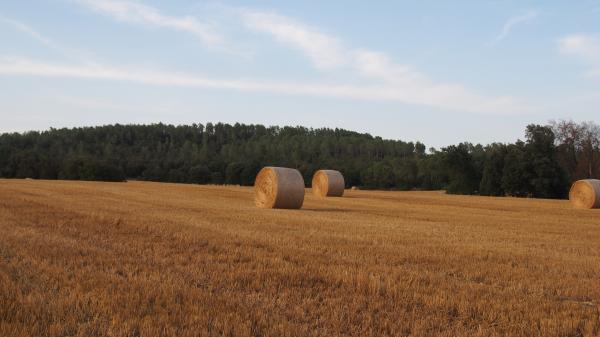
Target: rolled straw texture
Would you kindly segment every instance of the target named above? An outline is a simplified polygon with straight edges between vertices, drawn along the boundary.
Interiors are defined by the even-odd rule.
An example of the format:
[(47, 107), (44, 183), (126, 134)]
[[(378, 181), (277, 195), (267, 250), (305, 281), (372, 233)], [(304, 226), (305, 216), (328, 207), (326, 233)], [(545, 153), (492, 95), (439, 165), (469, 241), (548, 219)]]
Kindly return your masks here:
[(255, 180), (254, 190), (255, 196), (255, 203), (257, 207), (264, 208), (300, 209), (304, 200), (305, 189), (303, 177), (298, 170), (289, 168), (277, 167), (264, 167), (258, 174)]
[(319, 170), (313, 175), (312, 184), (312, 190), (315, 195), (322, 197), (341, 197), (344, 193), (345, 183), (343, 175), (339, 171), (333, 170)]
[(600, 180), (595, 179), (577, 180), (571, 187), (569, 195), (569, 199), (572, 205), (576, 208), (583, 209), (587, 209), (600, 208)]

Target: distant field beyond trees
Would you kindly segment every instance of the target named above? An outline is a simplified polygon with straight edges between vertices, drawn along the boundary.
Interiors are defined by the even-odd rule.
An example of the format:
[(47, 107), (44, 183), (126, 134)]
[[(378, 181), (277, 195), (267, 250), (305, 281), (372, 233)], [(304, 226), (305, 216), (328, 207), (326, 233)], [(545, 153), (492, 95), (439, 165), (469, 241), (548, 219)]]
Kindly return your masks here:
[(575, 123), (568, 120), (545, 125), (529, 125), (525, 132), (525, 140), (509, 144), (476, 145), (465, 143), (427, 151), (425, 144), (392, 140), (340, 129), (310, 129), (303, 127), (267, 127), (260, 125), (199, 124), (175, 126), (162, 124), (144, 125), (113, 125), (0, 135), (0, 177), (15, 178), (122, 181), (126, 179), (203, 184), (229, 184), (252, 185), (256, 174), (262, 166), (271, 165), (293, 167), (299, 169), (308, 184), (313, 172), (321, 168), (337, 169), (344, 173), (347, 186), (358, 186), (375, 189), (446, 189), (449, 193), (466, 194), (528, 196), (552, 198), (564, 198), (571, 182), (576, 179), (600, 177), (600, 127), (593, 123)]

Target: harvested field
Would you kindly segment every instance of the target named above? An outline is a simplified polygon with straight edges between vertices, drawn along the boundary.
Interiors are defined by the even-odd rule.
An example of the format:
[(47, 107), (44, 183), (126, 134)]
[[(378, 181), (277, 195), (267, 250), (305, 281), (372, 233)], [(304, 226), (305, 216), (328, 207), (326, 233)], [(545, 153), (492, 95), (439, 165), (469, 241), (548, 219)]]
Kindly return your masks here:
[(600, 210), (573, 210), (567, 201), (451, 196), (436, 192), (402, 192), (346, 191), (344, 198), (319, 199), (308, 193), (302, 210), (259, 209), (254, 205), (252, 188), (183, 185), (139, 182), (109, 183), (17, 180), (0, 180), (0, 336), (451, 336), (596, 336), (600, 334)]

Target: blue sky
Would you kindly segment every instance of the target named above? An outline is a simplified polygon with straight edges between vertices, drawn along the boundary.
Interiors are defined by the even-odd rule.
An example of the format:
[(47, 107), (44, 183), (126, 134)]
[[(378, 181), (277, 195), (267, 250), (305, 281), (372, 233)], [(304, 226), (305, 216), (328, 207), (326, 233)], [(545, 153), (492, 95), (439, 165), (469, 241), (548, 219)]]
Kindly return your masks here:
[(42, 1), (3, 1), (0, 5), (0, 132), (120, 123), (175, 123), (236, 122), (319, 127), (341, 127), (389, 138), (417, 141), (438, 147), (460, 142), (511, 142), (522, 137), (525, 125), (559, 119), (600, 122), (600, 0), (564, 1), (375, 1), (170, 1), (140, 0), (46, 0)]

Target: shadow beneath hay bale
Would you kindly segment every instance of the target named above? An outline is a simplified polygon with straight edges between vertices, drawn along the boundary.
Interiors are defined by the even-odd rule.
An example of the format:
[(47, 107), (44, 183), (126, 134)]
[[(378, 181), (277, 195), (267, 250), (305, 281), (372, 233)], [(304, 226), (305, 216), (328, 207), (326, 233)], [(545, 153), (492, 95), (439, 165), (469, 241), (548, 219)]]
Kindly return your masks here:
[(343, 208), (312, 208), (308, 209), (306, 208), (301, 209), (304, 211), (313, 212), (356, 212), (356, 210), (349, 209)]

